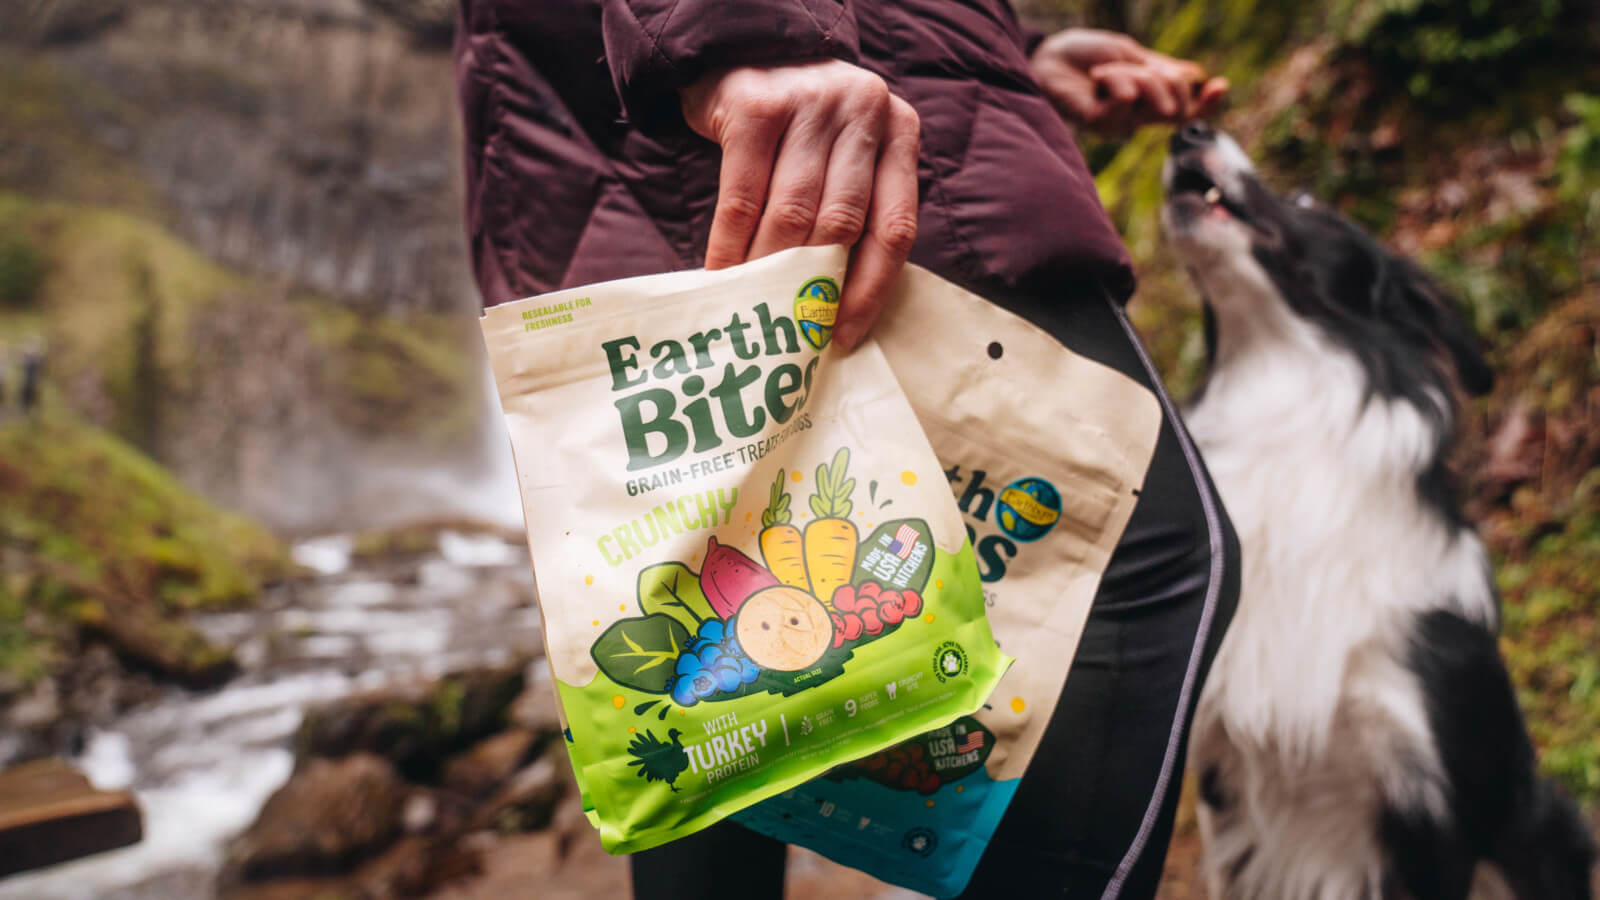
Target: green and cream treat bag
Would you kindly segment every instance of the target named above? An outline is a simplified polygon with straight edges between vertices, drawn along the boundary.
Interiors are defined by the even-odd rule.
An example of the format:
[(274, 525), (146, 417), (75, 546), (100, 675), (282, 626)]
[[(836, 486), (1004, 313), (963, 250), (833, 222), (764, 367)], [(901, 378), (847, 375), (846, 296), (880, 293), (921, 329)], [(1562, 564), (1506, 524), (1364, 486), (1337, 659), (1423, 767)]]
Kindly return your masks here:
[[(730, 269), (648, 276), (563, 291), (491, 308), (482, 323), (515, 458), (551, 666), (587, 811), (608, 851), (632, 852), (683, 836), (849, 762), (977, 711), (1007, 667), (986, 620), (979, 566), (940, 464), (881, 351), (871, 339), (846, 356), (828, 346), (848, 254), (841, 248), (798, 248)], [(867, 594), (877, 598), (870, 616), (854, 600)]]
[[(1132, 512), (1159, 433), (1161, 414), (1155, 395), (1123, 374), (1079, 356), (1034, 325), (916, 266), (907, 266), (874, 335), (941, 461), (946, 488), (956, 499), (976, 554), (991, 625), (1003, 650), (1016, 659), (987, 705), (968, 716), (833, 770), (828, 775), (737, 814), (737, 821), (900, 885), (940, 897), (958, 895), (968, 882), (1028, 766), (1059, 764), (1033, 756), (1057, 703), (1103, 572)], [(857, 611), (873, 602), (858, 595)]]

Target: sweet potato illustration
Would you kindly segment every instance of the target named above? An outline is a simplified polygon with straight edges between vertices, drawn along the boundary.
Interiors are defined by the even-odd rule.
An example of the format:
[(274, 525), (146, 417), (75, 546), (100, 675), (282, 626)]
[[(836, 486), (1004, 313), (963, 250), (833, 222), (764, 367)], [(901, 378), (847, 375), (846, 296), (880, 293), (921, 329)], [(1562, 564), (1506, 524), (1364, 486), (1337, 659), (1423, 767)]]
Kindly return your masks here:
[(747, 598), (757, 591), (780, 584), (776, 576), (736, 549), (720, 544), (713, 535), (708, 541), (704, 562), (700, 576), (700, 587), (715, 613), (725, 621), (732, 617)]

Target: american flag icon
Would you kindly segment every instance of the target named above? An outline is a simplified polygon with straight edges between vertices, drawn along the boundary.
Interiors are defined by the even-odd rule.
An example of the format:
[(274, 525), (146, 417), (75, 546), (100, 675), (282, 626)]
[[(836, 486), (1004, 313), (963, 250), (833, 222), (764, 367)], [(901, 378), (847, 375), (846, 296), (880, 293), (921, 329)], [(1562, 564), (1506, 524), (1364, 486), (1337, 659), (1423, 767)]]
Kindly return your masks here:
[(903, 524), (898, 528), (888, 549), (902, 559), (907, 559), (911, 555), (919, 535), (917, 531), (909, 525)]
[(957, 752), (962, 754), (971, 752), (982, 748), (984, 743), (984, 733), (980, 730), (974, 730), (967, 733), (957, 744)]

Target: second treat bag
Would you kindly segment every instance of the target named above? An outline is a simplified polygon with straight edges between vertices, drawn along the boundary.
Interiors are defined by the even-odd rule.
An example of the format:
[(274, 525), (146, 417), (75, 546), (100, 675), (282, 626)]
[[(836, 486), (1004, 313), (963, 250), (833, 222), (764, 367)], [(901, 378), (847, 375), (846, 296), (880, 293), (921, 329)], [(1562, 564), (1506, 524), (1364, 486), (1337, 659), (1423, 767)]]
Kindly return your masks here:
[(810, 848), (894, 883), (937, 896), (955, 896), (967, 883), (1029, 766), (1060, 764), (1034, 755), (1058, 701), (1104, 568), (1133, 511), (1159, 433), (1161, 414), (1157, 397), (1127, 376), (1070, 351), (1036, 326), (918, 267), (908, 265), (874, 334), (940, 460), (942, 477), (955, 497), (976, 556), (991, 625), (1003, 651), (1017, 659), (988, 704), (969, 716), (857, 761), (739, 814), (746, 826)]

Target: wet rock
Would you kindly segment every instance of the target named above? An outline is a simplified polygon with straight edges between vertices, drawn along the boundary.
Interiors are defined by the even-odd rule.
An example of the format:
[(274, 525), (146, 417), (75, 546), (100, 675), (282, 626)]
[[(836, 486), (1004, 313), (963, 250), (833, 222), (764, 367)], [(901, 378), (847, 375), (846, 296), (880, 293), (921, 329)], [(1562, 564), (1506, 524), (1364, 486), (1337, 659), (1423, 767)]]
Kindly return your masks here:
[(356, 887), (343, 878), (296, 878), (276, 881), (238, 885), (225, 888), (219, 894), (220, 900), (368, 900), (358, 892)]
[(361, 897), (379, 900), (423, 895), (430, 885), (433, 861), (439, 850), (433, 842), (425, 838), (407, 837), (397, 842), (386, 851), (363, 864), (351, 878), (351, 885)]
[(109, 600), (99, 607), (90, 607), (82, 624), (85, 633), (106, 643), (126, 667), (195, 689), (215, 688), (238, 673), (238, 666), (230, 651), (211, 643), (197, 630), (186, 623), (163, 616), (149, 606), (130, 599)]
[(253, 826), (229, 847), (222, 882), (227, 887), (249, 882), (342, 872), (392, 841), (399, 834), (406, 789), (389, 762), (372, 754), (357, 754), (338, 761), (316, 759), (307, 764), (268, 800)]
[(477, 743), (469, 750), (450, 759), (444, 768), (443, 785), (447, 789), (469, 797), (478, 798), (486, 797), (511, 776), (536, 752), (541, 741), (540, 736), (521, 728), (513, 728)]
[(408, 834), (419, 834), (427, 831), (438, 821), (439, 805), (438, 799), (430, 792), (420, 789), (408, 796), (403, 807), (402, 824), (404, 831)]
[(49, 726), (61, 715), (61, 709), (55, 682), (45, 677), (24, 689), (11, 701), (0, 722), (5, 724), (8, 730), (33, 731)]
[(339, 757), (358, 752), (373, 753), (391, 760), (407, 779), (423, 783), (436, 783), (446, 757), (506, 727), (510, 705), (525, 687), (524, 666), (520, 663), (512, 666), (472, 670), (447, 676), (428, 685), (380, 692), (349, 698), (308, 713), (296, 738), (297, 758)]
[(558, 762), (546, 757), (535, 762), (519, 772), (487, 802), (480, 807), (472, 823), (474, 828), (495, 830), (506, 833), (537, 831), (550, 825), (563, 797), (568, 794), (571, 780), (570, 768), (562, 761)]

